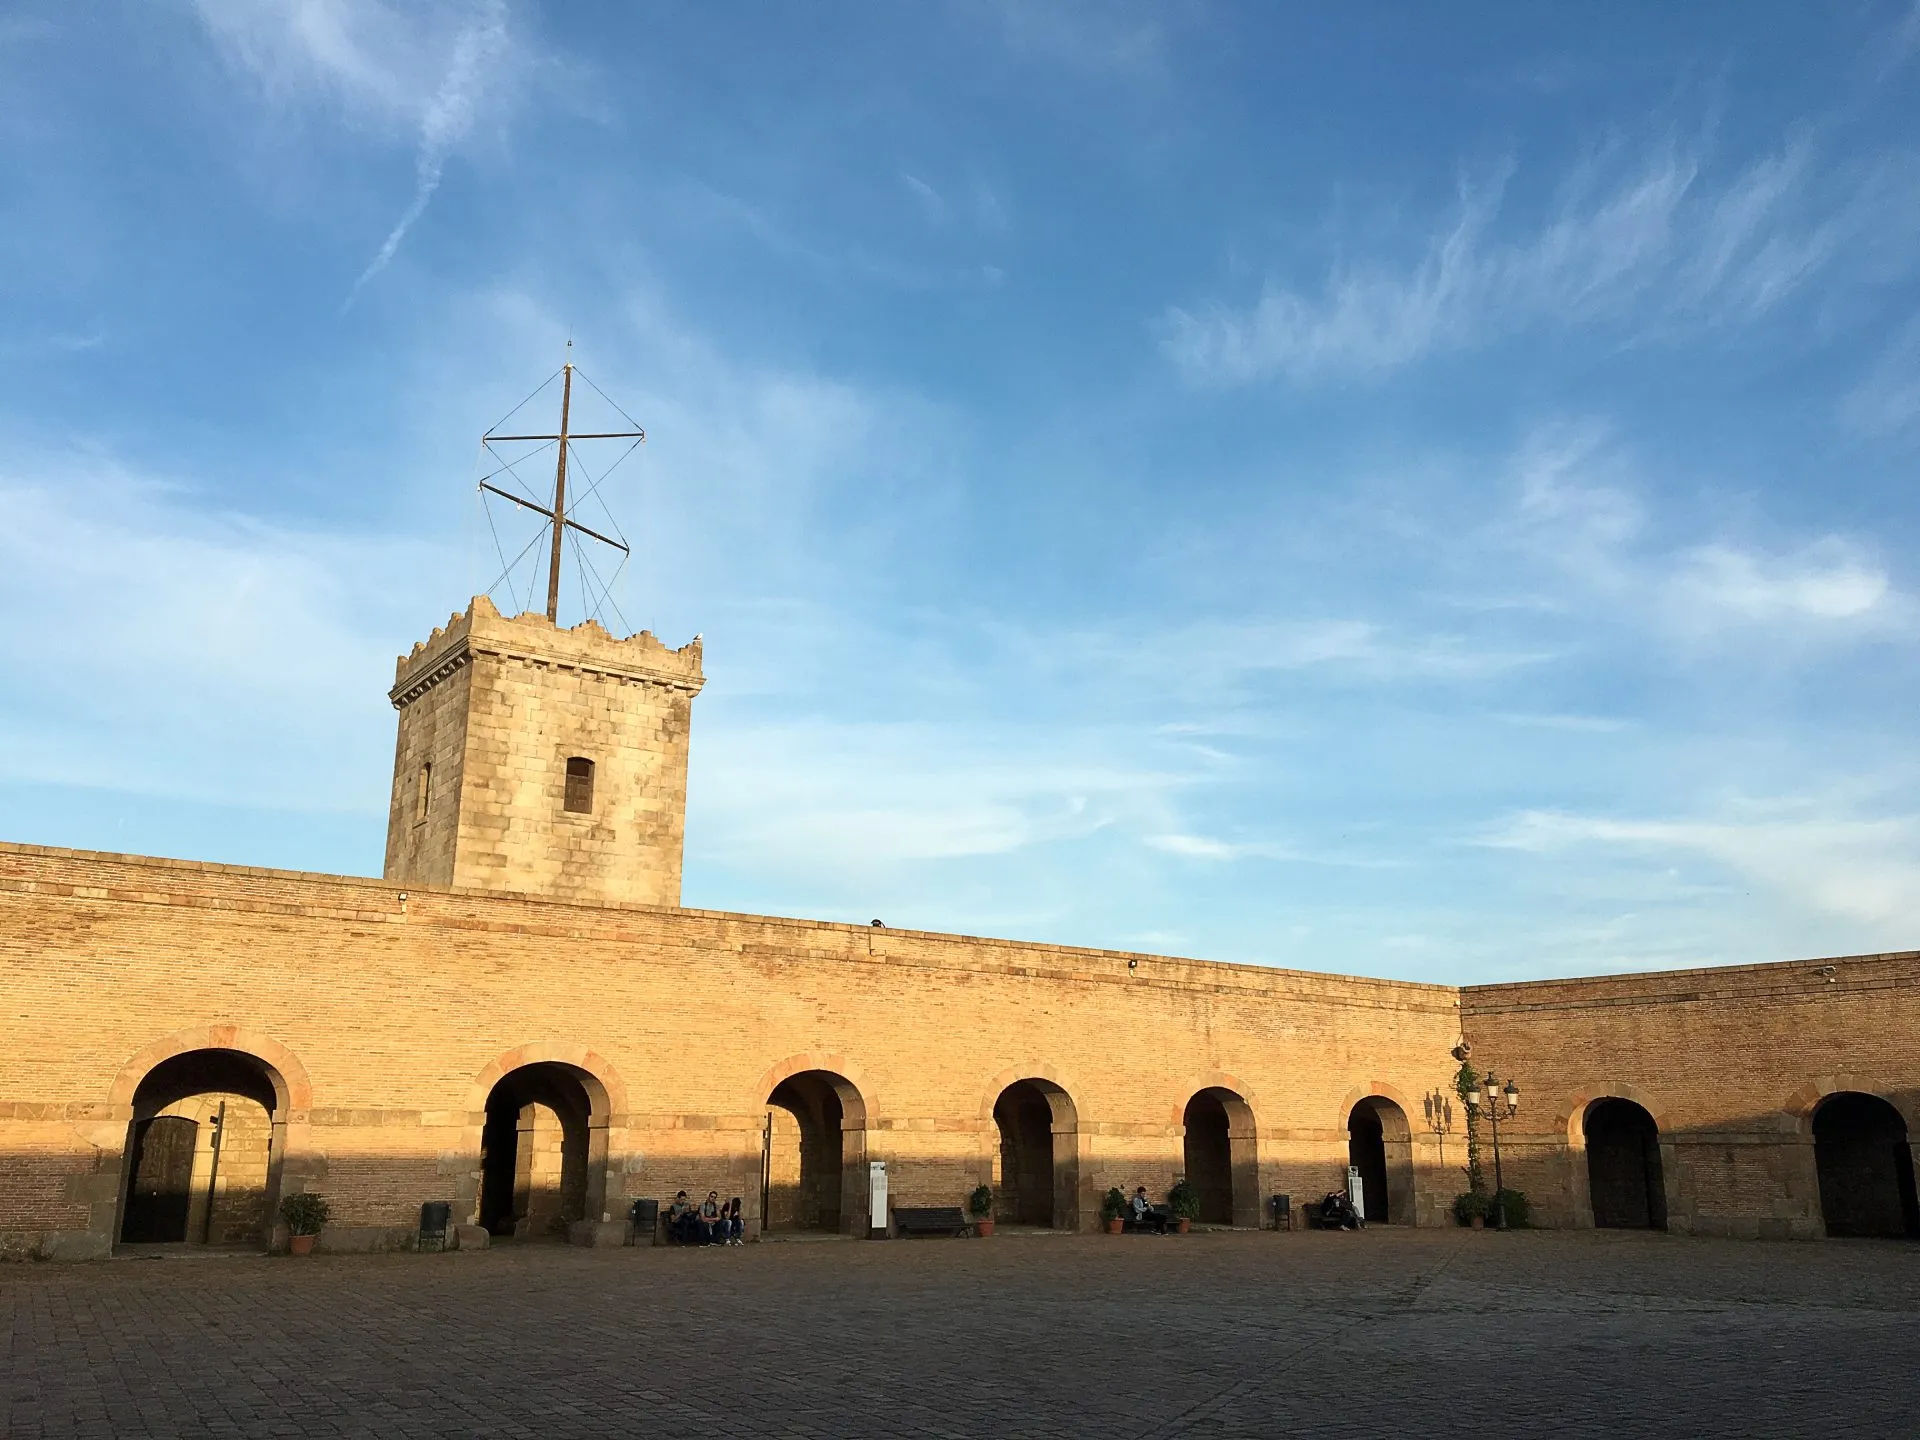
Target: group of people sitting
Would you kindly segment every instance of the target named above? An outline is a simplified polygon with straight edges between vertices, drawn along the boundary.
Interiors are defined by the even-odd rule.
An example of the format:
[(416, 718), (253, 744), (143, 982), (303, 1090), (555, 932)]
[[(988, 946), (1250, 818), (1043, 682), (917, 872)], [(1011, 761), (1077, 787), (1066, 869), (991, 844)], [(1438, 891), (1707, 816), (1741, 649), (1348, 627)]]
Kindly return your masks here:
[(744, 1243), (744, 1225), (741, 1199), (737, 1196), (724, 1203), (720, 1201), (717, 1191), (709, 1191), (706, 1199), (697, 1206), (691, 1203), (686, 1191), (680, 1190), (666, 1213), (667, 1237), (673, 1243), (700, 1245), (740, 1245)]

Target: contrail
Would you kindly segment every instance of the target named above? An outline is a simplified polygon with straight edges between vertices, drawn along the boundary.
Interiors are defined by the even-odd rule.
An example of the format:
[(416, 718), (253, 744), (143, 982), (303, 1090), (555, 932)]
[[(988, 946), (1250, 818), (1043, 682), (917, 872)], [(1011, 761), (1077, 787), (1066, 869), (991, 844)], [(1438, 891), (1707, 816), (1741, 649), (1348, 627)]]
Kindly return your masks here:
[(347, 296), (342, 309), (349, 308), (363, 287), (389, 264), (407, 233), (424, 212), (441, 181), (446, 155), (471, 126), (478, 84), (487, 63), (504, 47), (506, 36), (506, 8), (503, 0), (486, 0), (479, 22), (463, 30), (457, 39), (447, 73), (422, 118), (420, 144), (416, 159), (416, 182), (413, 198)]

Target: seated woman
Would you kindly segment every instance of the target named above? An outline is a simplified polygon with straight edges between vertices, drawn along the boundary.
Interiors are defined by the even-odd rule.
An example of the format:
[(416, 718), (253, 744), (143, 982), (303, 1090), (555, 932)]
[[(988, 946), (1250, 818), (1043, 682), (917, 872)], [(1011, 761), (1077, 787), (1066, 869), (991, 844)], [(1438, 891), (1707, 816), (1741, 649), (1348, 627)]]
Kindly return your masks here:
[(740, 1197), (733, 1197), (724, 1209), (722, 1223), (722, 1237), (725, 1244), (738, 1246), (744, 1243), (744, 1223), (742, 1213), (742, 1202)]

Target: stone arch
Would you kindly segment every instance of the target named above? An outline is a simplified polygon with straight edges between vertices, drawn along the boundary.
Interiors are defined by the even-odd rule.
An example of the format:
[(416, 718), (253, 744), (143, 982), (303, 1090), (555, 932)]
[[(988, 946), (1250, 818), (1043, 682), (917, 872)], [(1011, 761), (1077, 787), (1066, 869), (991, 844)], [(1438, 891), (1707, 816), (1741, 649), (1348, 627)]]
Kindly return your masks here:
[(592, 1122), (603, 1129), (625, 1117), (629, 1108), (626, 1087), (609, 1061), (587, 1046), (556, 1042), (537, 1042), (512, 1048), (479, 1072), (469, 1088), (467, 1108), (470, 1113), (484, 1110), (488, 1094), (508, 1072), (538, 1063), (561, 1063), (581, 1073), (581, 1083), (592, 1104)]
[(1412, 1151), (1412, 1131), (1406, 1099), (1389, 1086), (1377, 1084), (1366, 1090), (1351, 1092), (1345, 1110), (1345, 1128), (1348, 1140), (1348, 1164), (1360, 1169), (1367, 1218), (1370, 1223), (1414, 1224), (1417, 1198)]
[(845, 1127), (865, 1130), (869, 1124), (869, 1117), (877, 1112), (871, 1082), (861, 1069), (842, 1054), (822, 1052), (803, 1052), (785, 1058), (762, 1073), (754, 1087), (753, 1097), (747, 1105), (748, 1110), (764, 1107), (767, 1096), (784, 1081), (807, 1072), (823, 1072), (832, 1076), (845, 1087), (840, 1097), (849, 1119), (857, 1118), (858, 1124)]
[(1636, 1099), (1605, 1094), (1591, 1099), (1580, 1110), (1580, 1149), (1583, 1153), (1587, 1205), (1583, 1217), (1596, 1228), (1667, 1229), (1667, 1207), (1661, 1126), (1650, 1110)]
[(1081, 1192), (1080, 1117), (1070, 1089), (1051, 1067), (1038, 1065), (1005, 1069), (990, 1082), (982, 1107), (987, 1139), (999, 1143), (987, 1156), (995, 1172), (996, 1216), (1010, 1222), (1070, 1230), (1083, 1229), (1085, 1206)]
[(1253, 1109), (1245, 1094), (1232, 1084), (1214, 1083), (1197, 1087), (1178, 1114), (1183, 1143), (1183, 1172), (1199, 1199), (1201, 1221), (1257, 1229), (1261, 1221), (1258, 1178), (1257, 1133)]
[(303, 1124), (313, 1099), (305, 1068), (287, 1047), (236, 1025), (217, 1024), (174, 1032), (145, 1046), (121, 1068), (109, 1089), (110, 1115), (123, 1127), (109, 1240), (113, 1244), (168, 1243), (224, 1243), (268, 1247), (272, 1242), (286, 1169), (289, 1128), (296, 1114)]
[(235, 1024), (219, 1023), (176, 1031), (149, 1044), (128, 1060), (120, 1069), (109, 1090), (108, 1099), (117, 1120), (130, 1119), (134, 1093), (150, 1071), (168, 1059), (195, 1050), (234, 1050), (248, 1053), (267, 1067), (274, 1086), (276, 1119), (291, 1120), (297, 1111), (301, 1120), (312, 1107), (312, 1087), (304, 1066), (290, 1049), (271, 1038)]
[(1818, 1101), (1809, 1116), (1821, 1213), (1828, 1236), (1920, 1237), (1920, 1199), (1916, 1193), (1910, 1126), (1898, 1106), (1886, 1098), (1867, 1090), (1831, 1090)]
[(485, 1225), (494, 1235), (529, 1237), (565, 1234), (574, 1224), (607, 1218), (609, 1129), (628, 1112), (628, 1094), (610, 1062), (587, 1046), (561, 1042), (535, 1042), (510, 1049), (479, 1072), (468, 1090), (468, 1112), (480, 1122), (470, 1132), (478, 1161), (468, 1222)]
[(761, 1218), (763, 1230), (819, 1230), (863, 1237), (887, 1218), (873, 1216), (868, 1159), (868, 1101), (845, 1071), (816, 1062), (840, 1057), (793, 1056), (767, 1072), (760, 1102), (768, 1115), (763, 1136)]
[[(1586, 1123), (1589, 1110), (1595, 1103), (1613, 1098), (1630, 1102), (1649, 1116), (1657, 1136), (1657, 1152), (1650, 1158), (1657, 1164), (1658, 1208), (1663, 1217), (1673, 1215), (1680, 1203), (1678, 1187), (1679, 1166), (1674, 1149), (1673, 1128), (1668, 1111), (1656, 1095), (1635, 1083), (1607, 1076), (1573, 1093), (1565, 1111), (1555, 1111), (1555, 1124), (1563, 1136), (1570, 1162), (1570, 1198), (1574, 1226), (1589, 1229), (1596, 1225)], [(1667, 1228), (1664, 1217), (1657, 1228)]]

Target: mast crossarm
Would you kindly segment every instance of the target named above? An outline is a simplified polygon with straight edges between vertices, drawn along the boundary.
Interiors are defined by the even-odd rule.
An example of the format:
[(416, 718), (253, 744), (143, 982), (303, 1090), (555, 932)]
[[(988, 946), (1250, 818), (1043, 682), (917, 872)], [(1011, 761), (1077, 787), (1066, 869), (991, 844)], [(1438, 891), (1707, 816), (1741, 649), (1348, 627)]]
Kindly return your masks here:
[(487, 435), (482, 437), (485, 443), (524, 441), (554, 441), (564, 438), (570, 441), (624, 438), (646, 439), (644, 431), (627, 432), (571, 433), (564, 437), (557, 435)]
[[(552, 520), (552, 512), (530, 501), (482, 481), (479, 488)], [(605, 536), (569, 517), (564, 521), (565, 525), (626, 554), (630, 554), (630, 548), (627, 543)]]

